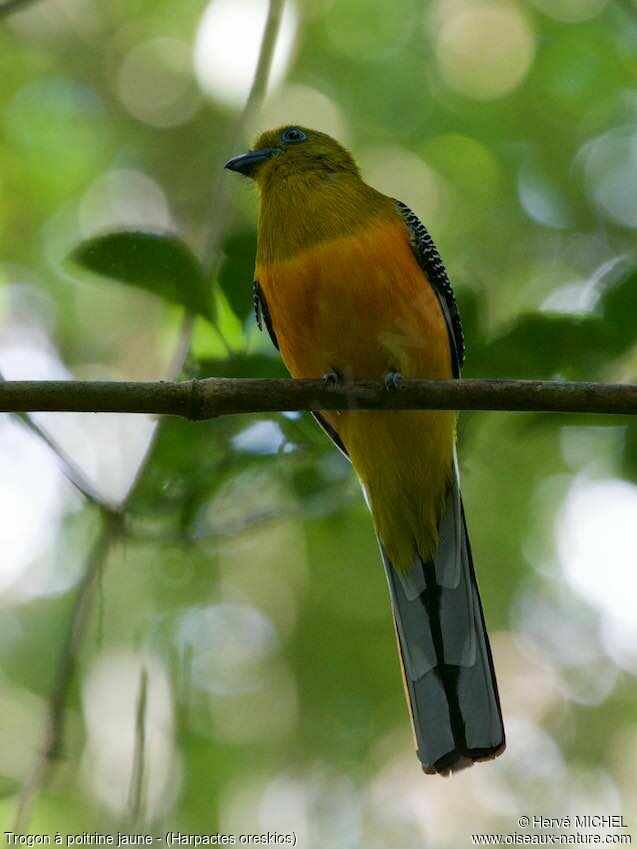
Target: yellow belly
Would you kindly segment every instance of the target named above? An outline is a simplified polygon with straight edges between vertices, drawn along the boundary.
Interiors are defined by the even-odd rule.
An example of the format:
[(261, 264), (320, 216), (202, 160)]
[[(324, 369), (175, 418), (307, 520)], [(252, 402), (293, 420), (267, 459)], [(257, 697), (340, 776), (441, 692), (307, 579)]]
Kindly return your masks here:
[[(452, 376), (448, 334), (439, 302), (411, 251), (406, 230), (400, 219), (390, 220), (350, 236), (319, 243), (287, 260), (256, 268), (256, 273), (267, 303), (284, 362), (293, 377), (317, 378), (330, 371), (340, 372), (346, 379), (379, 378), (392, 369), (407, 377), (448, 378)], [(376, 529), (392, 563), (399, 569), (409, 569), (416, 551), (426, 560), (437, 545), (437, 529), (451, 472), (455, 419), (453, 412), (409, 411), (347, 411), (323, 414), (342, 439), (369, 498)]]

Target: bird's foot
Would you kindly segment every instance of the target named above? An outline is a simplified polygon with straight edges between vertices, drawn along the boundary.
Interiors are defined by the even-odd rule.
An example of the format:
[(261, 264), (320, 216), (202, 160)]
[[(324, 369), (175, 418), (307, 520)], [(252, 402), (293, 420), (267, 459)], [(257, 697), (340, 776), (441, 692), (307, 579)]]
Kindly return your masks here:
[(396, 391), (402, 381), (402, 376), (399, 372), (395, 371), (390, 371), (385, 374), (384, 379), (384, 385), (387, 392)]
[(342, 381), (342, 376), (336, 371), (331, 371), (324, 374), (322, 379), (325, 388), (338, 386)]

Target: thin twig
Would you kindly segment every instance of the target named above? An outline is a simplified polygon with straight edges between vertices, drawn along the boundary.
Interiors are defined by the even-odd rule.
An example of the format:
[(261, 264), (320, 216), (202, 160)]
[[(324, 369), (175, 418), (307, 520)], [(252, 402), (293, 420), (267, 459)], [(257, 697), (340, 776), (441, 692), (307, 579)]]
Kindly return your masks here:
[(89, 502), (98, 507), (110, 508), (106, 501), (84, 474), (81, 469), (49, 433), (39, 425), (26, 413), (16, 413), (16, 418), (20, 420), (23, 425), (42, 440), (52, 451), (58, 459), (63, 473), (69, 481)]
[(13, 830), (18, 833), (24, 830), (28, 822), (33, 803), (41, 789), (48, 781), (55, 762), (61, 751), (64, 734), (66, 697), (74, 674), (79, 646), (87, 623), (90, 603), (98, 575), (102, 570), (112, 546), (118, 535), (116, 528), (117, 518), (103, 523), (87, 558), (86, 567), (77, 589), (64, 644), (60, 653), (48, 702), (42, 743), (37, 761), (22, 788), (18, 800), (13, 826)]
[[(64, 475), (87, 500), (96, 506), (110, 507), (91, 483), (77, 464), (45, 429), (38, 424), (26, 413), (19, 412), (14, 415), (23, 425), (45, 443), (57, 457)], [(0, 383), (5, 381), (4, 375), (0, 372)]]
[(17, 381), (0, 384), (0, 411), (118, 412), (181, 416), (194, 421), (230, 414), (312, 410), (408, 410), (425, 409), (637, 414), (637, 384), (617, 384), (540, 380), (402, 380), (397, 388), (388, 390), (382, 381), (361, 380), (334, 386), (319, 380), (209, 378), (177, 382), (111, 382)]
[[(270, 0), (267, 18), (263, 33), (257, 65), (252, 85), (242, 112), (230, 130), (223, 148), (230, 153), (236, 153), (236, 146), (241, 142), (247, 126), (259, 108), (265, 94), (284, 5), (284, 0)], [(217, 266), (220, 243), (229, 223), (230, 213), (230, 198), (227, 175), (224, 175), (214, 184), (209, 207), (210, 212), (207, 229), (207, 237), (202, 255), (203, 265), (209, 275), (213, 276)]]
[[(245, 105), (238, 118), (230, 129), (224, 148), (228, 153), (234, 153), (244, 134), (246, 127), (260, 106), (266, 91), (285, 0), (270, 0), (254, 77)], [(214, 184), (208, 209), (207, 235), (202, 254), (202, 263), (207, 276), (211, 280), (215, 279), (219, 267), (221, 243), (232, 218), (232, 209), (228, 187), (228, 175), (221, 172)], [(212, 324), (228, 356), (234, 353), (215, 316), (212, 317)]]
[(129, 794), (129, 814), (132, 825), (138, 825), (143, 806), (143, 799), (145, 764), (146, 734), (145, 726), (148, 683), (148, 674), (146, 666), (142, 666), (136, 713), (136, 732), (135, 747)]
[[(266, 22), (263, 33), (255, 75), (244, 108), (229, 132), (223, 148), (230, 154), (234, 154), (243, 137), (247, 126), (259, 108), (265, 94), (285, 0), (270, 0)], [(233, 217), (227, 175), (221, 175), (214, 185), (209, 206), (209, 212), (206, 231), (207, 236), (202, 253), (202, 263), (207, 276), (214, 285), (220, 262), (220, 248), (223, 237), (229, 226)], [(230, 357), (234, 353), (215, 317), (211, 321), (221, 342)]]

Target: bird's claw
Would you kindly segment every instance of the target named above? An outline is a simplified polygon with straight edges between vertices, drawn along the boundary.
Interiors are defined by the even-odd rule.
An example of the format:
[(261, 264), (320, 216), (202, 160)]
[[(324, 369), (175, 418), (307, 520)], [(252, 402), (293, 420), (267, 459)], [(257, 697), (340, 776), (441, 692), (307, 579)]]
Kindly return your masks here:
[(390, 371), (385, 374), (384, 379), (384, 384), (386, 391), (396, 391), (398, 388), (402, 380), (402, 376), (399, 372), (395, 371)]
[(331, 371), (323, 374), (323, 383), (325, 388), (336, 386), (341, 382), (341, 376), (335, 371)]

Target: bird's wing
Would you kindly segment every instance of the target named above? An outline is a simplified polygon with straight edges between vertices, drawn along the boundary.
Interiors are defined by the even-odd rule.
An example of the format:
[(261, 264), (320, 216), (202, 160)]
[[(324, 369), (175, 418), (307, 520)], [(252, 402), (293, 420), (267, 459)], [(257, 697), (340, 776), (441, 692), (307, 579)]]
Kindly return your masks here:
[(260, 284), (256, 279), (253, 283), (253, 304), (257, 326), (262, 332), (264, 322), (270, 338), (277, 351), (279, 347), (276, 335), (274, 331), (268, 306)]
[(443, 262), (428, 231), (412, 210), (399, 200), (395, 200), (397, 211), (405, 223), (408, 230), (412, 249), (419, 264), (438, 297), (445, 319), (449, 336), (454, 377), (459, 377), (465, 356), (464, 336), (459, 312), (451, 284)]
[[(269, 310), (265, 296), (259, 282), (255, 280), (253, 284), (253, 303), (257, 326), (262, 331), (264, 323), (270, 338), (274, 346), (279, 349), (277, 338), (273, 326)], [(311, 412), (317, 422), (340, 451), (349, 459), (349, 456), (344, 444), (335, 430), (319, 412)]]
[(350, 459), (347, 449), (336, 431), (320, 413), (312, 411), (312, 415), (323, 430), (335, 445), (348, 460)]

